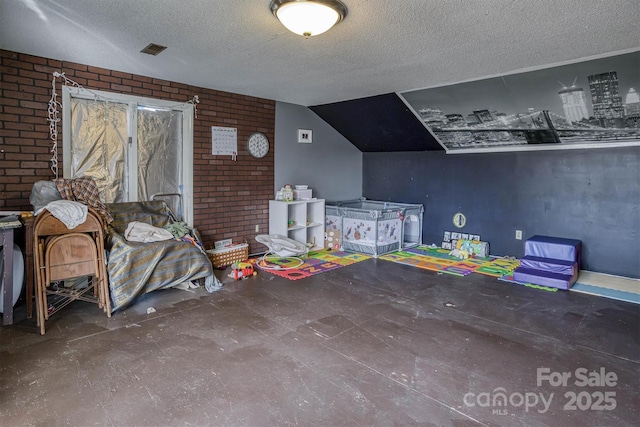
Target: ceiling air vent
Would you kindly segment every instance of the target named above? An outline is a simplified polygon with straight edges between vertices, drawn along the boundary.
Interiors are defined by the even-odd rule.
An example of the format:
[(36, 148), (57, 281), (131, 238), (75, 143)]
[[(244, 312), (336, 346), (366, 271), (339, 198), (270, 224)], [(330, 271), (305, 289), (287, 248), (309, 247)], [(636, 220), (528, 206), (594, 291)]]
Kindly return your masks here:
[(143, 53), (149, 54), (154, 56), (159, 54), (161, 52), (167, 48), (166, 46), (162, 46), (157, 44), (151, 43), (143, 49), (140, 51)]

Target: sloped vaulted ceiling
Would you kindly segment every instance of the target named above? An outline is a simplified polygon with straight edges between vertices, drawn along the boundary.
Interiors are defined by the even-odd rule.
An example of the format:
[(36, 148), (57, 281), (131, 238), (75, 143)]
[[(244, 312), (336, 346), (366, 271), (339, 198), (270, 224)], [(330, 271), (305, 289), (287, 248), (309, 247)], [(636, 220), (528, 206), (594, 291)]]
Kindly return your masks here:
[[(637, 0), (478, 0), (474, 1), (452, 0), (343, 0), (349, 11), (345, 20), (325, 34), (307, 39), (287, 31), (269, 11), (269, 0), (192, 0), (185, 2), (166, 0), (0, 0), (0, 49), (74, 62), (256, 97), (310, 106), (363, 151), (394, 150), (438, 150), (440, 146), (395, 94), (422, 88), (445, 85), (629, 49), (637, 47), (640, 33), (640, 8)], [(149, 56), (139, 51), (151, 42), (168, 47), (159, 56)]]
[[(271, 13), (268, 0), (134, 0), (0, 0), (0, 49), (74, 62), (230, 92), (308, 106), (325, 104), (449, 84), (623, 50), (638, 46), (640, 13), (637, 0), (465, 0), (343, 0), (349, 11), (345, 20), (324, 34), (306, 39), (287, 30)], [(151, 42), (168, 47), (161, 54), (152, 57), (139, 51)]]

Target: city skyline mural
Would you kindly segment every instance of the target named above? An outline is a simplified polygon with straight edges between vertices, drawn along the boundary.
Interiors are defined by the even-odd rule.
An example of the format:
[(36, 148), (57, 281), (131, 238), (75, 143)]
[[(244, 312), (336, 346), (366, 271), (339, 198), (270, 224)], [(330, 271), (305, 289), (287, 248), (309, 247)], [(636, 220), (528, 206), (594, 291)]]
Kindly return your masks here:
[(404, 92), (399, 94), (448, 152), (501, 151), (640, 145), (640, 50), (575, 63), (444, 86)]

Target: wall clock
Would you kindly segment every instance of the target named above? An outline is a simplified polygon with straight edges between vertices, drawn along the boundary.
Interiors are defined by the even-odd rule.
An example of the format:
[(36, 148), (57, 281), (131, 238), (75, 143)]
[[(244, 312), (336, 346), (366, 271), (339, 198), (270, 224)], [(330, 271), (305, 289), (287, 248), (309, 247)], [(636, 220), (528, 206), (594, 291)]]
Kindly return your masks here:
[(250, 155), (256, 158), (262, 158), (266, 156), (269, 150), (269, 141), (267, 137), (263, 133), (259, 132), (255, 132), (248, 138), (247, 143), (247, 149)]
[(458, 228), (463, 228), (466, 224), (466, 218), (464, 214), (460, 212), (457, 212), (453, 217), (453, 224)]

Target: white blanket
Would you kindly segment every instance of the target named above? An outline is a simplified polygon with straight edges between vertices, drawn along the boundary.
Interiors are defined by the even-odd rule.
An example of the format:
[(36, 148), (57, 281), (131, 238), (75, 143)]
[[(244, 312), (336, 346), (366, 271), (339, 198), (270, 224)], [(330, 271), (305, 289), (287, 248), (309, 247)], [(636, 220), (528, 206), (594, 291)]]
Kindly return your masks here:
[(135, 221), (129, 223), (125, 231), (124, 238), (130, 241), (141, 242), (145, 243), (161, 241), (173, 239), (173, 234), (167, 230), (153, 226), (149, 224)]
[(86, 221), (88, 209), (86, 205), (75, 201), (63, 200), (59, 200), (55, 201), (52, 201), (35, 213), (36, 215), (46, 208), (52, 215), (63, 223), (69, 230), (73, 229)]

